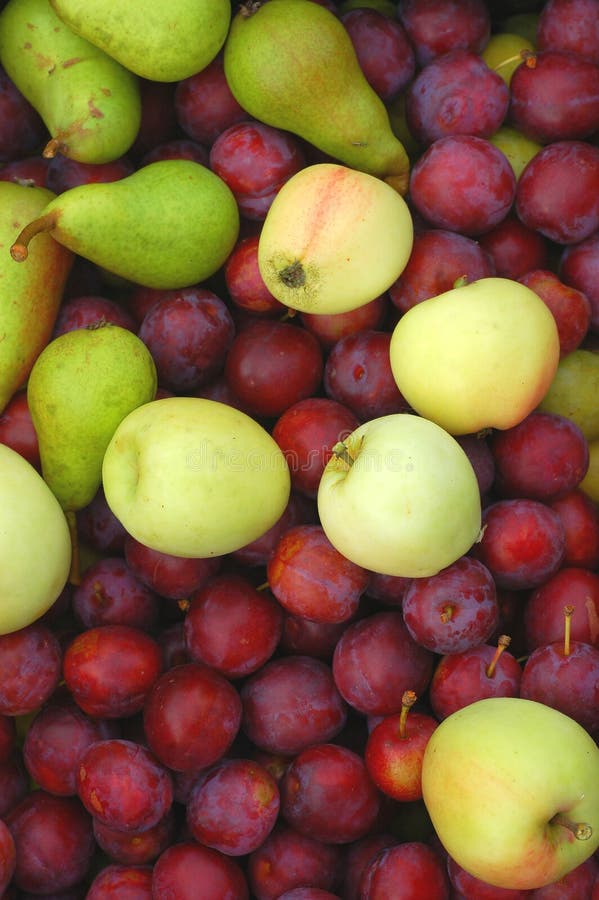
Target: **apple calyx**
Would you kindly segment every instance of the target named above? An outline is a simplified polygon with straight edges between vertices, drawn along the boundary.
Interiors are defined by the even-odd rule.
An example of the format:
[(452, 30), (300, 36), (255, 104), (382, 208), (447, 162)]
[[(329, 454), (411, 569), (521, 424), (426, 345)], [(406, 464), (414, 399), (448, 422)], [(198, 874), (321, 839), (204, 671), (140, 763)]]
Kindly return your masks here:
[(507, 635), (499, 635), (498, 641), (496, 649), (493, 657), (486, 668), (485, 673), (487, 677), (492, 678), (494, 677), (497, 663), (502, 653), (511, 643), (511, 638)]
[(281, 270), (279, 271), (278, 276), (285, 286), (292, 289), (301, 287), (305, 285), (306, 279), (305, 269), (299, 260), (295, 260), (294, 262), (286, 266)]
[(28, 244), (34, 236), (40, 233), (52, 231), (56, 224), (56, 212), (50, 212), (32, 221), (23, 228), (19, 234), (16, 240), (10, 248), (10, 253), (13, 259), (17, 262), (22, 262), (28, 258)]
[(561, 813), (557, 813), (551, 820), (551, 823), (565, 827), (572, 833), (577, 840), (584, 841), (589, 840), (593, 833), (593, 829), (588, 823), (582, 822), (572, 822)]
[(417, 695), (414, 691), (408, 690), (403, 693), (402, 698), (402, 704), (400, 713), (399, 728), (399, 736), (402, 740), (407, 739), (407, 720), (409, 711), (415, 703), (417, 699)]
[(563, 610), (564, 618), (564, 656), (569, 656), (571, 651), (570, 645), (571, 639), (571, 619), (574, 612), (574, 607), (571, 605), (566, 605)]

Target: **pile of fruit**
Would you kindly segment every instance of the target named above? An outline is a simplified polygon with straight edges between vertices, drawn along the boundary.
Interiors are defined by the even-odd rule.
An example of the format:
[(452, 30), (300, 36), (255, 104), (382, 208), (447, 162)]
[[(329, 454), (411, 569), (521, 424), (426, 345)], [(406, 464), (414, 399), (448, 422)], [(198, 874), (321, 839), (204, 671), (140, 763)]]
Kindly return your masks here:
[(134, 0), (0, 0), (0, 900), (494, 900), (599, 900), (599, 0), (175, 0), (149, 4)]

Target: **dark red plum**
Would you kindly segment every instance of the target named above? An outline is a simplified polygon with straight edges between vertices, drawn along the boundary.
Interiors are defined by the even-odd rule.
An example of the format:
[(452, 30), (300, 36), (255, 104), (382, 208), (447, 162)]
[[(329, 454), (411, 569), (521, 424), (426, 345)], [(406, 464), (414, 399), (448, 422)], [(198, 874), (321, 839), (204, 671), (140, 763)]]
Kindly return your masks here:
[(159, 613), (159, 599), (157, 594), (139, 580), (132, 572), (123, 558), (119, 556), (106, 556), (94, 563), (85, 570), (73, 593), (72, 602), (72, 609), (79, 622), (86, 628), (112, 624), (127, 625), (151, 632), (157, 622)]
[(154, 864), (152, 878), (152, 900), (168, 900), (175, 897), (179, 900), (197, 900), (200, 885), (202, 900), (249, 900), (249, 893), (246, 880), (242, 870), (236, 861), (215, 850), (204, 846), (192, 840), (186, 840), (173, 844), (164, 851)]
[(443, 229), (427, 229), (415, 235), (412, 250), (406, 266), (400, 276), (389, 289), (390, 298), (397, 309), (403, 313), (421, 301), (438, 295), (452, 289), (458, 280), (465, 279), (470, 282), (495, 275), (495, 267), (490, 257), (478, 242), (461, 234)]
[(278, 521), (260, 537), (231, 554), (231, 558), (242, 565), (253, 568), (267, 564), (280, 537), (290, 528), (300, 524), (316, 523), (317, 517), (316, 504), (304, 495), (292, 489), (287, 505)]
[(229, 750), (239, 730), (242, 710), (238, 692), (224, 676), (201, 663), (191, 662), (170, 668), (156, 681), (148, 695), (143, 712), (144, 731), (149, 747), (163, 764), (174, 771), (183, 772), (196, 771), (215, 763)]
[(148, 310), (139, 327), (138, 336), (148, 348), (155, 362), (160, 385), (176, 392), (188, 392), (209, 381), (223, 370), (227, 352), (235, 335), (234, 322), (226, 304), (213, 292), (205, 288), (193, 287), (175, 291), (168, 291)]
[(53, 332), (53, 337), (78, 329), (98, 325), (104, 322), (114, 324), (131, 331), (136, 331), (136, 324), (133, 318), (122, 305), (106, 297), (86, 295), (86, 296), (73, 297), (64, 301), (59, 309)]
[(476, 135), (483, 138), (490, 138), (502, 125), (507, 113), (510, 95), (506, 82), (484, 62), (478, 53), (464, 49), (456, 49), (434, 59), (421, 69), (406, 90), (405, 114), (408, 128), (420, 145), (427, 146), (442, 137), (458, 134)]
[(331, 457), (333, 445), (344, 439), (359, 426), (360, 422), (356, 415), (346, 406), (330, 398), (320, 397), (311, 397), (297, 402), (287, 409), (274, 424), (272, 435), (284, 454), (290, 469), (292, 487), (311, 498), (316, 498), (321, 476), (326, 464)]
[(487, 4), (480, 0), (400, 0), (397, 13), (415, 51), (418, 65), (422, 67), (432, 59), (457, 48), (467, 48), (478, 54), (483, 50), (490, 36), (491, 26), (490, 14)]
[(506, 218), (492, 229), (479, 237), (479, 244), (490, 256), (494, 264), (496, 275), (516, 280), (533, 270), (546, 269), (549, 264), (549, 242), (544, 236), (524, 224), (511, 212)]
[(563, 283), (555, 273), (546, 269), (532, 269), (517, 279), (540, 296), (552, 313), (556, 322), (560, 344), (560, 354), (563, 356), (575, 350), (583, 343), (591, 323), (591, 304), (585, 293)]
[(361, 330), (356, 333), (340, 338), (330, 351), (324, 366), (323, 385), (326, 396), (349, 408), (361, 422), (392, 413), (405, 412), (409, 407), (399, 390), (392, 373), (389, 355), (391, 332), (378, 330)]
[(480, 560), (491, 572), (498, 587), (516, 590), (532, 589), (547, 580), (561, 565), (565, 552), (565, 531), (558, 514), (542, 501), (525, 498), (514, 498), (495, 501), (482, 512), (482, 539), (471, 549), (471, 555)]
[(22, 752), (20, 748), (16, 748), (0, 765), (0, 819), (5, 817), (28, 793), (31, 787), (30, 777), (24, 765)]
[(243, 759), (227, 759), (211, 768), (200, 777), (192, 789), (186, 807), (186, 819), (190, 832), (199, 843), (215, 849), (229, 856), (241, 856), (249, 854), (260, 847), (273, 829), (278, 817), (280, 805), (279, 789), (275, 780), (267, 770), (253, 760)]
[(312, 621), (302, 616), (285, 613), (283, 621), (283, 628), (278, 650), (287, 655), (303, 655), (322, 660), (330, 664), (336, 645), (348, 622), (328, 623)]
[(142, 158), (139, 163), (139, 168), (156, 161), (172, 159), (188, 159), (208, 168), (209, 162), (209, 152), (207, 148), (198, 142), (185, 138), (177, 138), (157, 145), (148, 151)]
[(174, 95), (174, 106), (177, 122), (186, 135), (199, 143), (209, 147), (224, 130), (234, 124), (249, 118), (246, 112), (235, 100), (226, 80), (223, 67), (222, 54), (218, 54), (208, 65), (199, 72), (177, 83)]
[(289, 756), (296, 754), (311, 744), (329, 741), (336, 737), (347, 723), (347, 707), (335, 684), (330, 666), (324, 662), (307, 656), (289, 656), (269, 661), (257, 672), (246, 680), (239, 691), (243, 706), (242, 729), (251, 742), (259, 749)]
[(23, 95), (1, 66), (0, 69), (0, 154), (0, 164), (23, 158), (36, 151), (47, 139), (47, 130), (39, 114)]
[(325, 890), (334, 889), (340, 881), (343, 869), (341, 848), (337, 845), (326, 843), (307, 836), (280, 820), (260, 847), (249, 855), (247, 864), (248, 880), (253, 895), (259, 900), (278, 900), (280, 894), (299, 886), (309, 885)]
[(497, 696), (502, 697), (519, 697), (522, 670), (518, 661), (507, 649), (510, 644), (509, 636), (501, 636), (496, 647), (485, 643), (458, 654), (449, 654), (442, 657), (437, 664), (429, 689), (429, 702), (436, 718), (442, 720), (456, 711), (478, 700)]
[(313, 396), (320, 387), (324, 367), (323, 352), (316, 338), (303, 327), (286, 322), (265, 320), (256, 321), (237, 333), (227, 355), (225, 367), (225, 376), (229, 385), (244, 406), (255, 416), (276, 418), (295, 402)]
[(599, 13), (595, 0), (546, 0), (539, 12), (536, 31), (536, 42), (539, 50), (559, 50), (573, 52), (586, 59), (599, 63)]
[(408, 86), (414, 77), (416, 66), (414, 50), (401, 23), (372, 8), (361, 7), (342, 14), (340, 18), (348, 33), (354, 47), (361, 68), (369, 84), (383, 101), (388, 102)]
[(566, 245), (576, 244), (590, 237), (599, 227), (599, 148), (583, 141), (567, 140), (553, 142), (542, 148), (528, 163), (519, 178), (516, 192), (515, 207), (518, 216), (524, 224), (556, 243)]
[(570, 620), (570, 633), (572, 640), (592, 644), (599, 648), (599, 574), (588, 569), (565, 566), (532, 592), (526, 602), (524, 609), (524, 621), (527, 645), (529, 652), (543, 645), (560, 641), (564, 632), (564, 606), (569, 605), (574, 608)]
[(148, 866), (133, 866), (114, 863), (106, 866), (100, 870), (93, 880), (86, 895), (86, 900), (105, 900), (112, 896), (117, 897), (121, 900), (152, 900), (152, 868)]
[(3, 896), (11, 880), (15, 870), (16, 864), (16, 848), (10, 830), (3, 820), (0, 819), (0, 896)]
[(299, 139), (289, 132), (283, 131), (260, 122), (243, 121), (232, 125), (223, 131), (212, 144), (209, 155), (209, 167), (228, 185), (236, 199), (241, 215), (251, 220), (263, 221), (276, 195), (285, 182), (307, 164)]
[(77, 793), (88, 812), (102, 824), (124, 831), (134, 832), (153, 827), (167, 815), (173, 801), (173, 786), (170, 773), (145, 746), (132, 741), (120, 739), (98, 740), (89, 746), (81, 756), (77, 768)]
[(49, 161), (40, 155), (19, 159), (0, 165), (0, 180), (12, 182), (26, 186), (32, 186), (45, 187)]
[(395, 845), (400, 841), (391, 833), (379, 832), (362, 838), (345, 846), (344, 863), (344, 875), (342, 889), (342, 894), (345, 900), (360, 900), (359, 886), (362, 873), (370, 861), (382, 850)]
[(321, 525), (297, 525), (282, 535), (267, 565), (267, 576), (270, 589), (285, 611), (317, 622), (334, 623), (348, 621), (357, 611), (360, 599), (365, 591), (369, 580), (369, 572), (344, 557), (330, 542)]
[(110, 859), (127, 866), (145, 865), (153, 862), (176, 838), (178, 822), (175, 816), (174, 807), (172, 805), (166, 815), (155, 825), (142, 831), (124, 831), (107, 826), (93, 816), (93, 827), (94, 837), (98, 845)]
[(27, 399), (27, 393), (24, 389), (16, 392), (9, 401), (0, 415), (0, 442), (10, 447), (26, 459), (36, 470), (41, 471), (41, 466), (38, 440), (31, 416)]
[(429, 844), (418, 841), (408, 841), (380, 851), (364, 870), (360, 880), (360, 898), (393, 896), (401, 900), (413, 900), (426, 896), (428, 900), (450, 900), (450, 884), (443, 859)]
[(176, 600), (187, 597), (199, 589), (214, 575), (219, 571), (222, 561), (220, 557), (204, 558), (187, 558), (164, 553), (148, 547), (127, 534), (124, 545), (124, 552), (126, 563), (135, 576), (160, 596)]
[(68, 646), (63, 656), (63, 676), (67, 687), (79, 707), (90, 716), (116, 718), (133, 715), (142, 709), (147, 695), (162, 670), (162, 656), (159, 644), (142, 629), (124, 625), (105, 625), (87, 629), (76, 636)]
[(285, 892), (279, 896), (278, 900), (341, 900), (339, 895), (318, 888), (301, 886)]
[(300, 320), (307, 330), (314, 334), (325, 351), (330, 350), (339, 339), (366, 330), (376, 330), (383, 327), (388, 317), (390, 304), (388, 294), (382, 294), (362, 306), (344, 313), (328, 314), (320, 314), (300, 313)]
[(74, 160), (58, 153), (49, 163), (46, 178), (46, 187), (55, 193), (59, 194), (71, 188), (85, 184), (102, 183), (112, 183), (130, 175), (136, 170), (133, 163), (128, 157), (122, 157), (108, 163), (87, 163)]
[(484, 642), (492, 635), (498, 623), (499, 613), (495, 583), (489, 570), (480, 562), (469, 557), (461, 557), (456, 562), (430, 577), (413, 579), (403, 601), (402, 610), (404, 621), (413, 639), (420, 645), (437, 654), (458, 653)]
[(578, 243), (565, 247), (559, 261), (559, 276), (566, 284), (570, 285), (585, 294), (590, 303), (591, 309), (590, 330), (595, 333), (599, 332), (599, 234), (593, 234)]
[(505, 218), (510, 211), (516, 195), (516, 180), (514, 172), (505, 155), (486, 139), (472, 135), (451, 135), (434, 141), (419, 158), (412, 168), (409, 189), (411, 201), (417, 213), (432, 226), (475, 237), (489, 231)]
[(502, 431), (495, 431), (490, 439), (490, 448), (494, 458), (496, 475), (494, 489), (500, 496), (527, 498), (546, 502), (563, 496), (578, 486), (588, 470), (589, 460), (589, 445), (581, 430), (572, 420), (557, 414), (535, 410), (516, 425)]
[(16, 865), (13, 881), (17, 888), (37, 894), (47, 894), (64, 891), (80, 883), (89, 872), (95, 848), (91, 818), (77, 797), (58, 797), (37, 789), (30, 792), (6, 817), (5, 821), (12, 835), (17, 851)]
[(229, 256), (224, 266), (223, 272), (229, 297), (235, 306), (256, 316), (279, 316), (286, 311), (286, 307), (275, 298), (267, 288), (261, 275), (258, 264), (258, 253), (259, 235), (251, 235), (240, 239)]
[(0, 683), (0, 715), (20, 716), (36, 711), (53, 693), (61, 680), (62, 651), (58, 639), (49, 627), (39, 622), (35, 622), (17, 631), (0, 636), (0, 669), (2, 676)]
[(4, 762), (10, 757), (14, 750), (16, 745), (16, 730), (15, 717), (1, 714), (0, 717), (0, 763)]
[(366, 715), (389, 715), (400, 711), (402, 694), (407, 690), (412, 690), (420, 697), (426, 690), (433, 672), (434, 654), (413, 640), (404, 622), (402, 613), (396, 609), (373, 614), (349, 625), (342, 635), (335, 649), (332, 666), (333, 674), (339, 692), (350, 705), (359, 712)]
[[(490, 885), (472, 875), (456, 863), (452, 857), (447, 856), (447, 870), (449, 878), (459, 900), (530, 900), (534, 892), (527, 890), (500, 888)], [(561, 883), (559, 889), (561, 892)]]
[(392, 607), (401, 607), (406, 593), (413, 579), (401, 576), (385, 575), (381, 573), (371, 572), (367, 589), (368, 596), (380, 602), (382, 605)]
[(324, 743), (311, 746), (300, 752), (289, 765), (280, 783), (281, 813), (286, 822), (305, 835), (327, 843), (342, 844), (357, 840), (369, 832), (376, 822), (380, 809), (380, 796), (368, 773), (364, 761), (357, 753), (336, 744)]
[(174, 101), (175, 97), (176, 83), (157, 82), (146, 79), (140, 77), (139, 85), (141, 104), (141, 117), (140, 126), (134, 142), (128, 153), (136, 161), (151, 149), (164, 142), (181, 136), (177, 120)]
[(466, 454), (473, 468), (478, 484), (482, 499), (491, 491), (495, 478), (495, 464), (489, 444), (488, 435), (480, 432), (472, 434), (459, 435), (455, 438)]
[(547, 50), (538, 52), (529, 58), (514, 71), (510, 84), (509, 123), (530, 139), (544, 144), (556, 141), (585, 139), (597, 131), (599, 119), (599, 65), (584, 59), (568, 51)]
[(198, 592), (191, 596), (184, 623), (185, 643), (191, 660), (205, 664), (233, 679), (247, 676), (258, 670), (273, 655), (281, 637), (283, 620), (283, 611), (270, 592), (256, 589), (247, 579), (240, 575), (223, 573), (214, 577)]
[(577, 488), (558, 499), (549, 502), (549, 506), (558, 514), (565, 530), (565, 553), (562, 566), (580, 566), (584, 568), (595, 569), (599, 566), (599, 507), (582, 489)]

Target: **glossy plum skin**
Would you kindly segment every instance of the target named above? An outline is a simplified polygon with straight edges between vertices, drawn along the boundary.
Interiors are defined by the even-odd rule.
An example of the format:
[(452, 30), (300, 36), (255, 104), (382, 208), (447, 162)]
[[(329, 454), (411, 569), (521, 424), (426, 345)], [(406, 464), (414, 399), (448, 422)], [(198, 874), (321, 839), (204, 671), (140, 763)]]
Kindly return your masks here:
[(249, 893), (247, 883), (243, 873), (236, 861), (213, 849), (203, 846), (192, 840), (183, 840), (173, 844), (162, 853), (154, 864), (152, 876), (152, 897), (159, 900), (177, 896), (178, 900), (193, 900), (197, 898), (198, 886), (201, 885), (203, 900), (249, 900)]
[(153, 826), (142, 831), (126, 831), (109, 827), (93, 816), (93, 827), (94, 837), (99, 847), (115, 862), (128, 866), (136, 866), (152, 863), (176, 839), (178, 824), (175, 814), (175, 807), (171, 806), (169, 812)]
[(232, 679), (245, 677), (261, 668), (274, 653), (281, 636), (283, 624), (283, 611), (270, 592), (257, 590), (247, 579), (240, 575), (223, 573), (214, 577), (198, 592), (192, 595), (185, 617), (184, 626), (185, 645), (192, 660), (204, 663)]
[(458, 654), (447, 654), (438, 662), (429, 688), (429, 700), (433, 713), (438, 720), (442, 720), (456, 711), (480, 699), (497, 696), (515, 697), (519, 696), (522, 669), (517, 659), (505, 648), (499, 657), (492, 675), (487, 675), (487, 668), (495, 656), (496, 648), (485, 643)]
[(570, 641), (569, 653), (565, 653), (564, 639), (537, 647), (529, 656), (524, 665), (520, 688), (520, 696), (526, 699), (535, 700), (557, 709), (572, 718), (592, 734), (599, 730), (599, 648), (580, 641)]
[(171, 775), (146, 747), (133, 741), (120, 739), (105, 739), (91, 744), (81, 756), (77, 769), (77, 793), (88, 812), (103, 824), (123, 831), (134, 832), (155, 826), (169, 812), (173, 799), (173, 787)]
[(149, 632), (155, 627), (158, 619), (160, 605), (158, 596), (154, 592), (135, 577), (121, 556), (106, 556), (86, 569), (73, 593), (72, 608), (75, 615), (85, 628), (89, 628), (109, 624), (117, 624), (137, 627)]
[(369, 572), (342, 556), (329, 541), (320, 525), (298, 525), (284, 533), (276, 546), (267, 565), (267, 576), (271, 591), (284, 609), (291, 613), (317, 622), (334, 624), (348, 620), (357, 612), (359, 602), (368, 584)]
[(258, 251), (259, 235), (249, 235), (239, 240), (225, 263), (223, 272), (229, 298), (238, 309), (248, 312), (256, 316), (281, 316), (286, 309), (270, 292), (266, 286), (260, 272), (258, 264)]
[(375, 9), (359, 8), (342, 14), (340, 18), (349, 35), (357, 55), (360, 66), (369, 84), (383, 101), (388, 102), (408, 86), (414, 77), (416, 66), (416, 62), (414, 50), (401, 23), (384, 15)]
[(61, 677), (62, 652), (57, 638), (49, 627), (39, 622), (35, 622), (15, 632), (0, 636), (0, 668), (3, 674), (0, 683), (0, 714), (14, 716), (25, 715), (34, 711), (53, 695)]
[(400, 714), (385, 717), (373, 728), (368, 737), (364, 753), (365, 764), (372, 780), (383, 793), (401, 802), (417, 801), (422, 797), (422, 761), (427, 744), (438, 723), (433, 716), (412, 709), (408, 714), (405, 726), (405, 734), (401, 733)]
[(235, 123), (247, 119), (247, 114), (233, 97), (224, 74), (222, 54), (218, 54), (206, 67), (199, 72), (177, 83), (174, 95), (174, 106), (177, 122), (188, 137), (209, 147), (223, 131)]
[(47, 139), (46, 129), (39, 115), (33, 107), (25, 98), (4, 70), (0, 67), (0, 120), (2, 124), (0, 131), (0, 164), (23, 158), (36, 151), (39, 146)]
[(277, 900), (284, 891), (309, 883), (324, 890), (335, 888), (341, 877), (343, 857), (340, 846), (323, 842), (308, 836), (279, 820), (274, 829), (259, 848), (249, 855), (247, 868), (249, 884), (253, 895), (259, 900)]
[(164, 765), (177, 772), (196, 771), (215, 763), (228, 751), (239, 730), (241, 719), (241, 702), (238, 692), (224, 676), (201, 663), (189, 662), (167, 670), (155, 683), (149, 693), (143, 709), (144, 734), (151, 750)]
[(421, 67), (434, 58), (457, 48), (468, 48), (477, 53), (482, 51), (490, 36), (491, 24), (489, 10), (483, 0), (404, 0), (400, 0), (397, 12), (399, 20), (405, 29), (416, 54), (417, 63)]
[(270, 661), (244, 682), (239, 691), (243, 707), (242, 730), (258, 749), (290, 756), (298, 753), (311, 744), (330, 741), (340, 733), (347, 720), (347, 706), (335, 684), (330, 666), (320, 660), (304, 656), (290, 656)]
[(492, 229), (479, 237), (479, 244), (490, 256), (494, 264), (496, 276), (517, 280), (532, 270), (546, 269), (549, 264), (549, 243), (544, 236), (526, 226), (511, 211), (505, 219)]
[(565, 247), (560, 257), (558, 270), (560, 278), (567, 284), (572, 286), (585, 294), (589, 301), (591, 308), (590, 330), (594, 333), (599, 332), (599, 234), (592, 234), (591, 236), (577, 243)]
[(462, 557), (454, 563), (432, 577), (413, 579), (404, 598), (402, 608), (404, 621), (411, 635), (418, 644), (437, 654), (458, 653), (485, 641), (492, 635), (499, 621), (499, 611), (495, 583), (489, 570), (477, 560), (467, 557)]
[(599, 18), (594, 0), (547, 0), (540, 11), (537, 26), (537, 46), (539, 50), (563, 50), (575, 53), (586, 59), (599, 63)]
[(329, 351), (341, 338), (366, 330), (378, 330), (384, 326), (389, 316), (389, 297), (385, 292), (362, 306), (344, 313), (328, 314), (320, 314), (300, 313), (300, 319), (305, 328), (316, 336), (324, 351)]
[(407, 690), (413, 690), (419, 697), (425, 692), (433, 672), (434, 658), (433, 653), (415, 642), (408, 631), (400, 611), (392, 610), (376, 613), (349, 625), (342, 635), (335, 649), (332, 667), (335, 682), (341, 694), (353, 708), (366, 715), (389, 715), (400, 711), (402, 693)]
[(456, 49), (433, 60), (420, 70), (406, 91), (406, 122), (412, 134), (423, 147), (443, 137), (458, 134), (467, 134), (488, 138), (496, 132), (502, 124), (507, 114), (509, 102), (509, 92), (506, 82), (487, 65), (477, 53), (463, 49)]
[(378, 816), (380, 807), (380, 796), (369, 776), (363, 759), (356, 753), (342, 746), (324, 743), (312, 745), (299, 753), (288, 767), (280, 783), (281, 799), (281, 814), (290, 825), (306, 835), (328, 843), (349, 843), (360, 838), (370, 831)]
[(549, 505), (559, 516), (565, 531), (565, 553), (562, 566), (580, 566), (584, 568), (595, 569), (599, 566), (599, 509), (589, 496), (577, 488), (556, 500), (550, 501)]
[(599, 227), (599, 148), (585, 141), (573, 140), (553, 141), (541, 149), (528, 163), (518, 181), (515, 202), (516, 213), (524, 224), (558, 244), (569, 245), (578, 243), (590, 237)]
[(469, 282), (495, 275), (495, 267), (491, 258), (476, 240), (454, 232), (439, 228), (423, 230), (415, 235), (412, 250), (406, 266), (400, 276), (389, 289), (389, 295), (394, 305), (401, 313), (405, 313), (412, 307), (423, 300), (433, 297), (452, 289), (459, 278), (466, 278)]
[(513, 428), (495, 432), (489, 441), (495, 464), (495, 490), (502, 497), (520, 497), (542, 501), (557, 499), (577, 487), (587, 471), (589, 463), (589, 451), (588, 444), (580, 428), (568, 418), (560, 415), (535, 410)]
[(210, 577), (216, 574), (221, 566), (221, 558), (217, 557), (193, 559), (171, 555), (148, 547), (127, 534), (124, 543), (124, 555), (126, 563), (135, 576), (158, 595), (175, 600), (187, 597), (194, 592), (200, 590)]
[(430, 226), (446, 229), (471, 237), (477, 237), (500, 223), (509, 213), (516, 195), (516, 179), (512, 168), (505, 155), (486, 139), (472, 135), (449, 135), (433, 142), (412, 167), (409, 190), (412, 203), (415, 209)]
[(186, 821), (192, 835), (200, 843), (218, 850), (229, 856), (245, 856), (260, 847), (273, 829), (279, 813), (280, 803), (279, 789), (273, 776), (263, 767), (254, 761), (246, 759), (227, 759), (202, 774), (192, 789), (186, 807)]
[(546, 269), (531, 269), (518, 279), (521, 283), (530, 288), (541, 297), (552, 313), (556, 322), (560, 344), (560, 355), (563, 356), (578, 348), (583, 342), (590, 327), (592, 310), (589, 299), (583, 292), (563, 283), (556, 274)]
[(11, 398), (0, 415), (0, 441), (19, 453), (35, 468), (39, 471), (41, 470), (38, 439), (33, 424), (27, 400), (26, 390), (18, 390)]
[(123, 900), (152, 900), (152, 870), (150, 866), (130, 866), (116, 863), (112, 863), (104, 867), (96, 876), (92, 882), (85, 900), (103, 900), (110, 896), (117, 896)]
[(360, 900), (365, 900), (372, 896), (393, 896), (401, 900), (414, 900), (425, 896), (430, 900), (450, 900), (450, 885), (443, 859), (428, 844), (418, 841), (410, 841), (382, 850), (368, 865), (362, 874), (360, 881)]
[(109, 322), (132, 331), (137, 329), (133, 318), (122, 305), (106, 297), (90, 295), (83, 295), (65, 300), (59, 309), (53, 332), (53, 338), (70, 331), (95, 325), (103, 321)]
[(527, 645), (529, 652), (545, 644), (559, 641), (564, 635), (564, 608), (567, 604), (574, 608), (570, 621), (571, 639), (591, 644), (599, 648), (599, 574), (586, 568), (564, 566), (529, 595), (526, 601), (524, 612), (524, 622)]

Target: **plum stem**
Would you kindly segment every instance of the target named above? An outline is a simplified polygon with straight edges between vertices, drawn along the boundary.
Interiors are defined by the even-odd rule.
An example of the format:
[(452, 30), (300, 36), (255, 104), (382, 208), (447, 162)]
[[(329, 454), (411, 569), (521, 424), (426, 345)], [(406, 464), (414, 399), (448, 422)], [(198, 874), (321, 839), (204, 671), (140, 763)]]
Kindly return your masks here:
[(442, 613), (441, 611), (440, 618), (441, 622), (445, 624), (451, 620), (453, 616), (454, 611), (454, 607), (450, 604), (446, 604), (443, 608)]
[(485, 670), (485, 674), (490, 678), (494, 678), (497, 663), (501, 655), (511, 642), (511, 638), (505, 634), (498, 637), (498, 643), (493, 657)]
[(593, 829), (588, 823), (582, 822), (572, 822), (561, 813), (557, 813), (550, 821), (554, 824), (560, 825), (568, 829), (574, 836), (577, 840), (584, 841), (589, 840), (593, 833)]
[(564, 656), (569, 656), (571, 651), (571, 619), (575, 608), (571, 605), (566, 605), (563, 610), (564, 618)]
[(399, 724), (399, 736), (402, 740), (407, 738), (407, 723), (408, 715), (410, 710), (417, 700), (417, 696), (414, 691), (408, 690), (403, 693)]
[(494, 72), (499, 73), (504, 68), (516, 62), (520, 63), (524, 62), (529, 68), (534, 68), (536, 65), (536, 54), (528, 48), (524, 48), (516, 54), (503, 60), (492, 68)]
[(13, 259), (18, 262), (22, 262), (27, 259), (29, 243), (34, 236), (41, 233), (52, 231), (56, 224), (56, 212), (49, 212), (32, 221), (23, 228), (10, 248), (10, 252)]

